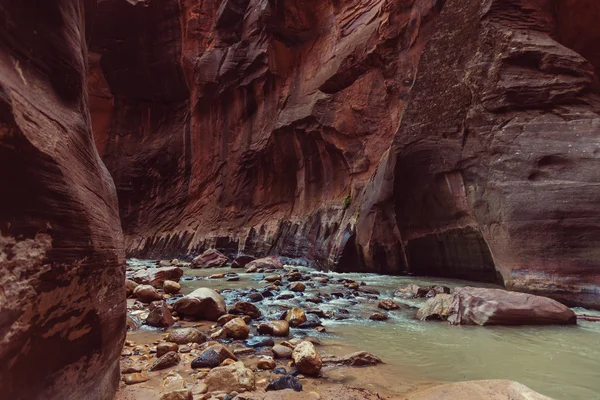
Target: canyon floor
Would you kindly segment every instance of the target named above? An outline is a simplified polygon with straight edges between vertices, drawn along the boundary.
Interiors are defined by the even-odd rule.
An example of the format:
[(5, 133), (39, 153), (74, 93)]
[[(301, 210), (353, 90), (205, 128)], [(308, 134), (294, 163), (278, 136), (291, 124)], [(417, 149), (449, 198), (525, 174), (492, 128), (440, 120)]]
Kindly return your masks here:
[[(260, 273), (232, 267), (193, 269), (184, 264), (178, 294), (161, 294), (172, 311), (175, 301), (199, 288), (217, 289), (222, 295), (229, 311), (241, 302), (258, 314), (247, 319), (250, 333), (246, 339), (234, 340), (222, 332), (223, 319), (218, 322), (200, 321), (175, 315), (172, 327), (158, 328), (144, 324), (152, 307), (132, 297), (128, 299), (129, 329), (121, 360), (122, 382), (116, 400), (189, 399), (468, 399), (494, 398), (576, 400), (593, 399), (600, 391), (600, 382), (595, 364), (600, 355), (600, 349), (589, 344), (600, 341), (600, 323), (585, 320), (598, 318), (600, 312), (574, 308), (579, 323), (569, 326), (531, 326), (509, 327), (452, 326), (444, 321), (418, 321), (414, 315), (427, 299), (424, 293), (420, 296), (407, 295), (397, 288), (417, 288), (475, 286), (493, 288), (498, 286), (457, 280), (366, 274), (343, 274), (319, 271), (303, 266), (285, 265), (283, 270)], [(217, 343), (225, 347), (254, 374), (255, 390), (238, 394), (234, 385), (215, 390), (204, 383), (212, 369), (192, 367), (192, 362)], [(164, 347), (170, 333), (191, 326), (206, 334), (205, 342), (178, 346), (177, 362), (154, 372), (149, 371), (157, 360), (157, 347)], [(317, 375), (309, 376), (296, 370), (289, 354), (277, 354), (284, 346), (292, 347), (301, 341), (311, 341), (322, 357), (323, 366)], [(292, 306), (305, 311), (306, 321), (298, 327), (291, 327), (288, 334), (281, 337), (262, 334), (262, 324), (270, 320), (278, 320)], [(128, 260), (128, 276), (152, 278), (158, 260)], [(301, 393), (292, 390), (264, 391), (277, 378), (293, 375), (302, 386)], [(224, 365), (232, 364), (233, 360), (225, 360)]]

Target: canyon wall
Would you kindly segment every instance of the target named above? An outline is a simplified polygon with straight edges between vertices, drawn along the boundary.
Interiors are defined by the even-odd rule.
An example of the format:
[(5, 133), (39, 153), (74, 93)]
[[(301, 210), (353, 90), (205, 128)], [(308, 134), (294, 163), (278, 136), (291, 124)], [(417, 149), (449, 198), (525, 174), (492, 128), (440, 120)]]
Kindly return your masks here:
[(594, 44), (600, 33), (596, 25), (600, 5), (591, 0), (306, 0), (140, 1), (106, 0), (98, 2), (91, 32), (90, 100), (96, 144), (116, 183), (128, 254), (140, 257), (191, 256), (210, 246), (229, 253), (275, 254), (312, 259), (315, 264), (344, 271), (426, 274), (500, 282), (512, 289), (546, 294), (568, 303), (599, 307), (599, 215), (594, 209), (600, 198), (598, 78), (600, 56)]
[(112, 399), (119, 381), (118, 363), (125, 332), (124, 256), (115, 187), (94, 146), (88, 108), (86, 54), (83, 7), (81, 2), (74, 0), (0, 1), (0, 214), (0, 361), (0, 397), (7, 399)]

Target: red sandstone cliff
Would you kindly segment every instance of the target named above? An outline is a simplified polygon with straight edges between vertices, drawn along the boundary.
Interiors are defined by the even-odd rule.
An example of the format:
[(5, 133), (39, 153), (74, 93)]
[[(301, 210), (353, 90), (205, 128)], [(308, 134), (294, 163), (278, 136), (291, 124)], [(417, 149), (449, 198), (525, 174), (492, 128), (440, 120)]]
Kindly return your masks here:
[(86, 52), (82, 3), (74, 0), (56, 1), (0, 1), (0, 168), (0, 398), (7, 399), (108, 399), (113, 397), (119, 378), (118, 362), (125, 332), (124, 258), (115, 187), (94, 146), (89, 112), (86, 79)]
[(590, 0), (311, 0), (137, 1), (107, 0), (98, 2), (91, 38), (90, 99), (96, 143), (116, 182), (128, 252), (133, 255), (166, 257), (214, 246), (231, 252), (272, 253), (311, 258), (339, 269), (395, 273), (406, 272), (502, 281), (510, 288), (548, 294), (567, 302), (598, 306), (599, 215), (595, 211), (600, 195), (597, 80), (600, 57), (594, 44), (600, 33), (596, 23), (600, 5)]

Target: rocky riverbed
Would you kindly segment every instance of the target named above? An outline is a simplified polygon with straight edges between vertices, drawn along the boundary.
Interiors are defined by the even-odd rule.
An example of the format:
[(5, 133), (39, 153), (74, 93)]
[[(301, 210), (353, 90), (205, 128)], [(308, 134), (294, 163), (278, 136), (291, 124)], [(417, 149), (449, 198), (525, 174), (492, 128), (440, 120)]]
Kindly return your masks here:
[[(128, 260), (128, 335), (121, 359), (122, 384), (116, 399), (297, 399), (381, 399), (434, 399), (442, 389), (449, 397), (454, 390), (464, 399), (469, 393), (518, 398), (547, 398), (507, 379), (516, 380), (556, 399), (585, 399), (598, 388), (587, 363), (594, 354), (576, 355), (583, 342), (600, 339), (600, 331), (594, 322), (583, 321), (584, 310), (578, 310), (579, 326), (573, 311), (549, 299), (503, 291), (489, 284), (472, 289), (469, 282), (408, 277), (388, 277), (371, 274), (347, 274), (327, 273), (300, 266), (286, 265), (277, 256), (264, 259), (242, 258), (232, 261), (215, 251), (209, 251), (191, 262), (138, 260)], [(575, 371), (551, 376), (554, 372), (545, 364), (537, 366), (540, 373), (526, 373), (532, 363), (523, 363), (513, 353), (510, 343), (520, 348), (522, 340), (528, 340), (529, 359), (544, 363), (543, 354), (555, 357), (556, 367), (575, 361)], [(470, 325), (520, 325), (525, 324), (559, 324), (547, 327), (491, 328)], [(531, 341), (543, 334), (549, 347), (535, 355), (536, 344)], [(452, 386), (444, 383), (483, 379), (506, 379), (463, 383)], [(562, 348), (551, 348), (555, 341), (562, 342)], [(573, 340), (571, 346), (564, 346), (569, 335)], [(496, 338), (485, 338), (487, 332)]]

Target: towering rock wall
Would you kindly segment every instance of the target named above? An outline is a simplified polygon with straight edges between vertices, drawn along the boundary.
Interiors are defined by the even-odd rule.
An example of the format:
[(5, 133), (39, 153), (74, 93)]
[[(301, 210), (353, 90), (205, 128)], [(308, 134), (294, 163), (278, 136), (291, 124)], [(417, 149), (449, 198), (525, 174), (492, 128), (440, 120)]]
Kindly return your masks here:
[(549, 295), (567, 303), (600, 307), (600, 214), (595, 210), (600, 202), (600, 101), (597, 71), (600, 66), (595, 42), (600, 29), (591, 22), (600, 12), (600, 3), (589, 1), (458, 1), (448, 0), (439, 17), (434, 34), (423, 54), (411, 96), (388, 156), (366, 190), (357, 228), (357, 242), (369, 269), (384, 270), (392, 265), (416, 274), (491, 278), (497, 273), (507, 288)]
[(94, 148), (88, 107), (86, 77), (86, 50), (82, 3), (76, 0), (0, 1), (0, 157), (0, 397), (8, 399), (109, 399), (113, 397), (119, 378), (118, 361), (125, 331), (124, 257), (115, 188), (111, 178)]

